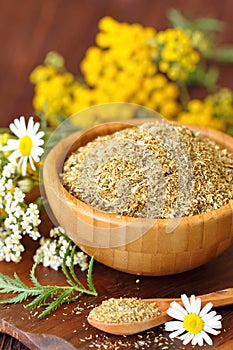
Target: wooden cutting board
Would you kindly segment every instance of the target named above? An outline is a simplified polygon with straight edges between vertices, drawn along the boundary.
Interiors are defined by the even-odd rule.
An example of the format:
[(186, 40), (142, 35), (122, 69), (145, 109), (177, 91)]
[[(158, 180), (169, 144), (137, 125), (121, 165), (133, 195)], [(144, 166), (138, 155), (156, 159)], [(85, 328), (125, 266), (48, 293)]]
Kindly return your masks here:
[[(183, 349), (183, 346), (179, 340), (171, 341), (162, 326), (138, 335), (125, 337), (108, 335), (93, 328), (88, 324), (86, 318), (92, 307), (99, 304), (104, 298), (124, 296), (133, 296), (146, 298), (155, 297), (178, 297), (181, 293), (192, 294), (201, 294), (216, 290), (233, 286), (233, 246), (222, 255), (206, 265), (191, 271), (173, 276), (145, 277), (126, 274), (109, 268), (95, 261), (93, 279), (99, 295), (97, 297), (83, 296), (80, 301), (63, 306), (43, 320), (37, 319), (38, 309), (29, 310), (25, 308), (26, 303), (11, 305), (0, 305), (0, 332), (9, 334), (20, 341), (32, 350), (62, 350), (87, 349)], [(17, 264), (11, 263), (0, 263), (0, 271), (12, 277), (15, 270), (25, 283), (30, 284), (29, 271), (33, 263), (32, 258), (36, 245), (28, 241), (26, 251), (21, 262)], [(207, 348), (230, 349), (230, 343), (233, 339), (233, 306), (229, 306), (218, 309), (223, 316), (223, 332), (217, 337), (213, 337), (214, 347), (205, 347)], [(65, 279), (61, 272), (39, 266), (37, 270), (37, 276), (42, 284), (65, 284)], [(86, 273), (77, 268), (76, 272), (83, 283), (85, 283)], [(44, 232), (50, 225), (49, 221), (44, 219), (43, 224)], [(186, 346), (185, 349), (192, 349), (192, 346)]]

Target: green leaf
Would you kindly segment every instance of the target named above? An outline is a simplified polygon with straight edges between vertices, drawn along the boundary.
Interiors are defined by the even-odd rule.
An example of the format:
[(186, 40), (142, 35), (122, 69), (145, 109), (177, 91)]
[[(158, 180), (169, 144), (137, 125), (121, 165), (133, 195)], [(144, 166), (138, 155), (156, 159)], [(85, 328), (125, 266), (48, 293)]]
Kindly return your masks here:
[(80, 293), (73, 297), (69, 299), (69, 303), (73, 302), (79, 299), (84, 293), (85, 292), (80, 292)]
[(37, 306), (40, 306), (41, 304), (45, 304), (48, 298), (51, 297), (51, 293), (53, 292), (54, 293), (53, 289), (55, 288), (51, 287), (46, 290), (47, 289), (42, 288), (40, 293), (33, 301), (26, 305), (26, 308), (33, 308)]
[(180, 27), (184, 29), (187, 28), (188, 24), (188, 20), (178, 11), (175, 9), (173, 8), (168, 11), (167, 16), (169, 20), (175, 28), (176, 27)]
[(94, 286), (92, 277), (93, 271), (94, 257), (92, 256), (89, 264), (87, 278), (88, 285), (90, 290), (96, 293), (96, 290)]
[(11, 298), (7, 298), (7, 299), (0, 300), (0, 304), (7, 304), (20, 303), (26, 300), (30, 295), (30, 293), (24, 292), (21, 293)]
[(30, 271), (30, 278), (35, 287), (41, 288), (42, 287), (37, 278), (36, 277), (35, 272), (36, 274), (36, 269), (41, 259), (40, 257), (39, 260), (34, 263)]
[(198, 31), (204, 32), (219, 31), (223, 31), (224, 27), (224, 22), (221, 21), (215, 18), (209, 17), (203, 17), (205, 18), (200, 18), (192, 21), (190, 30), (191, 29)]
[(198, 64), (194, 72), (190, 73), (186, 82), (188, 86), (202, 86), (206, 88), (207, 90), (212, 92), (216, 90), (217, 86), (217, 80), (219, 75), (219, 71), (217, 68), (213, 67), (206, 67), (206, 66), (202, 64)]
[(79, 285), (79, 286), (84, 288), (83, 284), (80, 281), (77, 277), (74, 270), (74, 257), (76, 250), (76, 246), (74, 245), (72, 249), (71, 256), (71, 263), (69, 269), (71, 275), (76, 284)]
[(8, 133), (12, 133), (11, 132), (9, 128), (0, 128), (0, 134)]
[(44, 205), (44, 199), (42, 197), (38, 197), (35, 202), (35, 203), (38, 207), (39, 210), (41, 210), (41, 209)]
[(233, 46), (231, 45), (224, 45), (226, 46), (219, 47), (207, 52), (206, 57), (210, 59), (212, 59), (219, 62), (228, 63), (233, 63)]
[(68, 270), (66, 264), (67, 258), (69, 254), (70, 250), (70, 244), (72, 243), (70, 243), (67, 248), (61, 265), (63, 273), (66, 277), (67, 281), (71, 286), (75, 286), (75, 284), (72, 280), (68, 272)]
[(217, 31), (222, 31), (224, 28), (224, 22), (212, 17), (204, 17), (196, 19), (188, 18), (187, 18), (181, 14), (178, 10), (177, 10), (173, 8), (168, 11), (167, 17), (174, 27), (180, 27), (184, 29), (188, 29), (194, 31), (200, 31), (206, 33), (206, 32)]
[(53, 311), (54, 311), (59, 308), (62, 304), (70, 302), (69, 301), (69, 297), (73, 292), (73, 290), (71, 289), (67, 289), (69, 290), (66, 290), (58, 297), (52, 302), (50, 303), (49, 304), (41, 314), (39, 314), (38, 318), (40, 319), (46, 316)]
[(28, 290), (28, 288), (20, 279), (15, 272), (15, 275), (14, 273), (15, 278), (14, 279), (1, 273), (0, 274), (0, 293), (19, 292), (23, 291)]
[(69, 273), (66, 264), (66, 260), (70, 251), (70, 247), (69, 245), (62, 262), (62, 271), (66, 278), (68, 285), (61, 286), (53, 285), (41, 285), (36, 276), (36, 269), (40, 261), (36, 261), (33, 265), (30, 271), (30, 278), (34, 286), (32, 287), (25, 285), (15, 272), (14, 279), (8, 276), (0, 273), (0, 292), (5, 294), (12, 293), (18, 294), (18, 295), (8, 298), (0, 300), (0, 304), (15, 303), (19, 303), (24, 301), (30, 297), (35, 297), (32, 301), (26, 305), (26, 308), (32, 308), (40, 306), (46, 307), (38, 317), (42, 318), (58, 308), (62, 304), (76, 301), (82, 294), (97, 295), (97, 293), (94, 287), (92, 279), (93, 264), (94, 258), (91, 259), (88, 271), (88, 275), (87, 278), (89, 289), (86, 289), (75, 274), (74, 269), (74, 263), (75, 245), (72, 249), (71, 256), (71, 265), (69, 268)]

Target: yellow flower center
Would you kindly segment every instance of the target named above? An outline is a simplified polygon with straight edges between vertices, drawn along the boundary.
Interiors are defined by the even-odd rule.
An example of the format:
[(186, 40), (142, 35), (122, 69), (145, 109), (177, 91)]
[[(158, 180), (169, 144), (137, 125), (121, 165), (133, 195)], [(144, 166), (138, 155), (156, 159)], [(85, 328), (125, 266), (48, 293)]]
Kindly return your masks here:
[(187, 331), (192, 334), (196, 334), (200, 333), (203, 329), (204, 327), (204, 323), (202, 319), (199, 315), (195, 314), (189, 314), (184, 317), (183, 325), (186, 331)]
[(20, 139), (19, 148), (20, 153), (24, 156), (27, 156), (31, 154), (32, 146), (33, 148), (33, 143), (31, 137), (27, 135), (24, 136)]
[(5, 210), (1, 208), (0, 211), (0, 217), (3, 216), (4, 217), (6, 215), (6, 211)]

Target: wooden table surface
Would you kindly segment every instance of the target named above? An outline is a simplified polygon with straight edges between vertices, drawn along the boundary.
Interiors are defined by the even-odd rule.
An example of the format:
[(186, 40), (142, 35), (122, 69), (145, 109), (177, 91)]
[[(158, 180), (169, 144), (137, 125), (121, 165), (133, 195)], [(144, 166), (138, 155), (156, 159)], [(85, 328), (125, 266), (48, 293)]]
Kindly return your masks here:
[[(229, 0), (195, 0), (176, 0), (175, 5), (173, 0), (110, 0), (72, 0), (68, 1), (60, 0), (0, 0), (0, 40), (1, 44), (0, 67), (0, 126), (6, 126), (16, 117), (20, 115), (28, 116), (33, 113), (32, 100), (33, 88), (28, 79), (30, 73), (34, 67), (42, 62), (47, 52), (55, 49), (65, 57), (68, 70), (76, 74), (79, 74), (79, 64), (87, 48), (94, 43), (98, 20), (105, 15), (110, 15), (121, 21), (135, 22), (156, 27), (159, 30), (166, 28), (168, 24), (166, 13), (169, 8), (175, 6), (180, 10), (195, 17), (199, 16), (212, 15), (225, 22), (225, 27), (218, 37), (220, 42), (224, 44), (231, 43), (233, 34), (232, 18), (233, 2)], [(96, 304), (106, 297), (124, 295), (146, 297), (177, 297), (182, 293), (205, 293), (222, 288), (233, 287), (233, 246), (218, 258), (207, 264), (192, 271), (173, 276), (161, 277), (139, 277), (115, 271), (95, 262), (94, 279), (99, 294), (98, 298), (84, 297), (79, 305), (85, 309), (80, 315), (64, 315), (64, 310), (57, 311), (56, 318), (60, 318), (60, 326), (53, 327), (55, 316), (51, 316), (47, 323), (38, 323), (35, 317), (30, 320), (22, 305), (0, 308), (0, 318), (10, 323), (1, 328), (0, 341), (0, 350), (16, 350), (37, 349), (25, 334), (24, 330), (40, 333), (61, 335), (71, 333), (69, 343), (77, 349), (106, 348), (116, 349), (122, 341), (122, 349), (150, 348), (157, 349), (166, 349), (166, 334), (161, 328), (155, 329), (151, 332), (127, 338), (111, 337), (92, 329), (86, 322), (86, 317), (89, 311), (88, 306)], [(223, 316), (223, 331), (220, 336), (214, 338), (214, 348), (221, 349), (233, 349), (233, 306), (218, 309)], [(11, 274), (15, 271), (23, 278), (27, 280), (26, 274), (32, 263), (32, 255), (34, 247), (29, 246), (24, 256), (23, 262), (17, 265), (4, 263), (0, 263), (0, 271)], [(220, 72), (219, 84), (233, 89), (233, 82), (232, 77), (233, 65), (218, 65)], [(52, 280), (57, 283), (62, 280), (61, 273), (42, 268), (38, 269), (39, 276), (44, 282)], [(42, 231), (47, 232), (50, 224), (45, 214), (42, 225)], [(63, 344), (60, 348), (50, 344), (50, 348), (45, 342), (41, 349), (69, 349)], [(170, 342), (167, 348), (172, 349), (183, 349), (178, 340), (171, 344)], [(16, 328), (12, 330), (10, 326), (15, 324)], [(13, 337), (4, 333), (10, 332)], [(81, 278), (86, 276), (82, 273)]]
[[(134, 336), (121, 337), (108, 335), (89, 326), (86, 319), (92, 307), (109, 297), (132, 296), (145, 298), (158, 297), (179, 297), (181, 293), (192, 294), (202, 294), (233, 286), (233, 270), (232, 265), (233, 245), (220, 256), (207, 264), (190, 271), (171, 276), (152, 277), (131, 275), (111, 269), (97, 262), (94, 265), (93, 279), (98, 293), (98, 297), (84, 296), (77, 302), (63, 306), (41, 321), (37, 317), (37, 310), (30, 310), (23, 308), (26, 303), (13, 305), (0, 305), (0, 331), (8, 334), (19, 340), (19, 342), (5, 335), (0, 336), (1, 350), (11, 349), (50, 350), (100, 349), (184, 349), (180, 340), (170, 341), (167, 333), (162, 326)], [(223, 318), (223, 329), (220, 335), (213, 338), (215, 346), (205, 348), (222, 349), (231, 349), (233, 342), (233, 306), (227, 306), (217, 309)], [(32, 263), (32, 255), (35, 249), (35, 243), (26, 242), (27, 249), (23, 259), (17, 266), (12, 263), (0, 263), (0, 271), (12, 276), (15, 270), (25, 283), (29, 283), (29, 273)], [(56, 271), (39, 266), (37, 270), (37, 277), (42, 284), (63, 284), (65, 281), (61, 271)], [(45, 212), (42, 218), (41, 230), (44, 233), (52, 226)], [(86, 273), (80, 271), (77, 267), (76, 271), (83, 283), (85, 283)], [(190, 344), (185, 349), (193, 349)]]

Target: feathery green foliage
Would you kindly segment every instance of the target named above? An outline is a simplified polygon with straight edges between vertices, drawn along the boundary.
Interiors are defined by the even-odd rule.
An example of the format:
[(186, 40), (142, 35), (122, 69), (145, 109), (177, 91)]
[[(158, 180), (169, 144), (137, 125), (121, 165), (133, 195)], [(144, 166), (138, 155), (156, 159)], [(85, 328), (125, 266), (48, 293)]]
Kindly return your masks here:
[(34, 308), (39, 306), (44, 307), (43, 311), (39, 314), (38, 318), (42, 318), (58, 308), (63, 304), (72, 302), (78, 299), (82, 294), (86, 294), (96, 296), (97, 294), (92, 278), (94, 257), (91, 258), (87, 274), (87, 283), (88, 287), (85, 287), (80, 281), (74, 271), (74, 263), (75, 245), (72, 249), (70, 267), (66, 268), (66, 262), (69, 250), (67, 249), (62, 265), (62, 271), (65, 276), (68, 284), (64, 286), (50, 285), (41, 285), (36, 276), (36, 269), (40, 261), (35, 262), (30, 271), (30, 278), (33, 285), (32, 287), (25, 285), (16, 273), (15, 273), (13, 278), (0, 273), (0, 294), (6, 294), (11, 293), (16, 294), (9, 298), (0, 300), (0, 304), (20, 303), (30, 298), (35, 298), (30, 303), (26, 305), (26, 308)]

